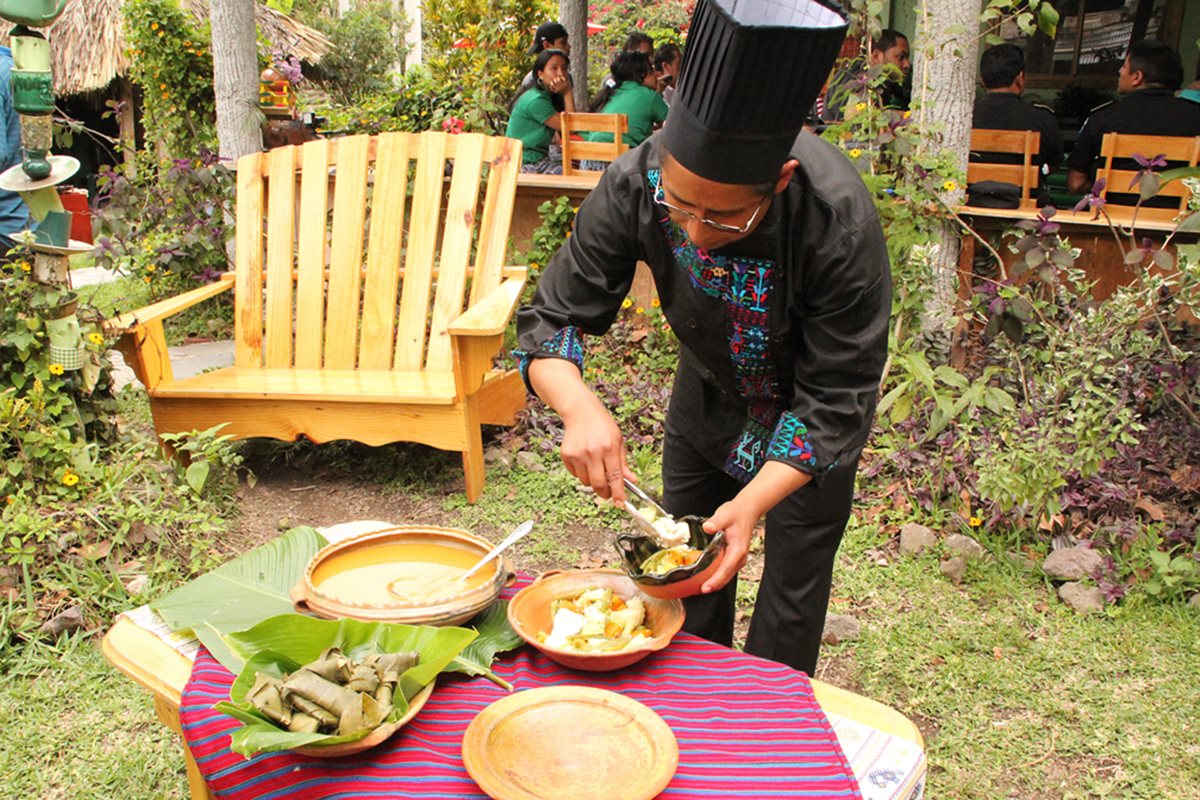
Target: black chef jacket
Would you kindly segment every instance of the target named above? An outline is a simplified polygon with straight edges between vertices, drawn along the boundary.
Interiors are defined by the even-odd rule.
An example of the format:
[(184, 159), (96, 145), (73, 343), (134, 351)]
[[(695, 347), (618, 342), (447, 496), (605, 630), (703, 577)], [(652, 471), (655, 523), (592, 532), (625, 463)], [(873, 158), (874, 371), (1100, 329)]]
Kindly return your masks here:
[(583, 369), (584, 334), (599, 335), (609, 329), (631, 285), (638, 260), (650, 265), (665, 316), (681, 342), (681, 355), (668, 415), (668, 426), (683, 433), (705, 458), (739, 480), (748, 482), (766, 460), (780, 460), (813, 475), (815, 479), (862, 446), (869, 432), (887, 346), (891, 290), (889, 262), (877, 212), (860, 176), (838, 150), (806, 131), (796, 141), (792, 153), (801, 163), (788, 187), (772, 201), (759, 226), (748, 236), (714, 252), (695, 248), (655, 198), (660, 199), (657, 135), (613, 162), (577, 213), (573, 234), (550, 261), (530, 305), (518, 310), (518, 362), (525, 375), (531, 357), (564, 357)]
[(1040, 141), (1038, 166), (1045, 165), (1051, 170), (1058, 168), (1063, 158), (1063, 145), (1058, 123), (1053, 114), (1046, 110), (1025, 102), (1017, 95), (1010, 92), (988, 92), (974, 103), (972, 128), (985, 129), (1027, 131), (1036, 131), (1040, 133)]
[[(1175, 97), (1171, 91), (1164, 89), (1143, 89), (1129, 93), (1122, 99), (1091, 114), (1085, 122), (1067, 163), (1068, 167), (1094, 178), (1096, 169), (1101, 163), (1100, 153), (1103, 135), (1111, 132), (1131, 134), (1167, 136), (1200, 136), (1200, 105)], [(1146, 153), (1147, 158), (1156, 153)]]

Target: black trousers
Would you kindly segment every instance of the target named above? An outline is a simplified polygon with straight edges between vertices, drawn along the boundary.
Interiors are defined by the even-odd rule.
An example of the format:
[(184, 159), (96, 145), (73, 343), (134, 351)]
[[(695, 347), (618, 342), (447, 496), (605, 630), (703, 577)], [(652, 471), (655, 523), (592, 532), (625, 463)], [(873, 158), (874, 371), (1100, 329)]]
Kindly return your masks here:
[[(826, 474), (819, 487), (810, 483), (785, 498), (766, 515), (765, 565), (745, 648), (746, 652), (789, 665), (812, 676), (815, 670), (830, 592), (834, 561), (851, 509), (858, 458), (858, 453)], [(710, 515), (723, 503), (733, 498), (743, 485), (704, 459), (683, 436), (668, 429), (663, 449), (664, 508), (673, 515), (691, 514)], [(685, 599), (686, 619), (682, 629), (722, 645), (732, 646), (737, 582), (736, 576), (720, 591)]]

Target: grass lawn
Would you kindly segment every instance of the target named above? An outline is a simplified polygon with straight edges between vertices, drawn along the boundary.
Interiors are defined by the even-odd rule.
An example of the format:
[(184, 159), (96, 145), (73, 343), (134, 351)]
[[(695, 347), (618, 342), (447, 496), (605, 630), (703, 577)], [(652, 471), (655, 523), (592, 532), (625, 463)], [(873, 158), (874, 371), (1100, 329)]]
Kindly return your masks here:
[[(1126, 603), (1108, 616), (1082, 618), (1064, 608), (1043, 579), (998, 562), (971, 564), (960, 587), (939, 573), (937, 555), (899, 559), (892, 543), (871, 524), (850, 529), (837, 569), (832, 612), (855, 614), (864, 625), (861, 639), (826, 650), (820, 675), (895, 707), (917, 722), (925, 733), (931, 766), (927, 797), (940, 798), (1200, 798), (1200, 710), (1193, 681), (1200, 672), (1199, 613), (1186, 607)], [(6, 731), (0, 761), (6, 796), (49, 798), (168, 798), (188, 796), (179, 744), (154, 718), (150, 698), (106, 665), (94, 640), (62, 643), (57, 650), (28, 651), (0, 686), (0, 722)], [(530, 486), (555, 484), (555, 472), (534, 475), (519, 469), (492, 471), (481, 506), (463, 507), (460, 495), (439, 493), (422, 484), (386, 488), (421, 495), (412, 501), (439, 507), (446, 524), (479, 525), (479, 510), (503, 502), (511, 519), (558, 516)], [(569, 560), (577, 551), (545, 537), (531, 537), (521, 563)], [(755, 587), (749, 583), (742, 593), (748, 601)]]

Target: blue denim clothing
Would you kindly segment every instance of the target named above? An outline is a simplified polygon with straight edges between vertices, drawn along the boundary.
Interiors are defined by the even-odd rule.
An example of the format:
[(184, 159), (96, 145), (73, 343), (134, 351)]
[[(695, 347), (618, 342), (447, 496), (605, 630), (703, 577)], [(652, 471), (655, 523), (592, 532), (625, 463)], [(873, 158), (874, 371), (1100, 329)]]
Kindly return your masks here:
[[(22, 161), (20, 124), (18, 115), (13, 107), (10, 80), (10, 74), (14, 65), (11, 50), (7, 47), (0, 47), (0, 173)], [(29, 228), (31, 224), (28, 208), (17, 193), (0, 190), (0, 249), (11, 247), (10, 235)]]

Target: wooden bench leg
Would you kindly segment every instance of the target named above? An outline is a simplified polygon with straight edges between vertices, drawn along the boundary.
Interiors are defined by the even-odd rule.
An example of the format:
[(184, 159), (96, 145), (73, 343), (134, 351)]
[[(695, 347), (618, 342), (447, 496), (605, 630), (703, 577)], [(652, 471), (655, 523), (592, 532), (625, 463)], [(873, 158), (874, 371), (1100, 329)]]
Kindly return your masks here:
[(475, 504), (482, 492), (486, 477), (482, 443), (482, 435), (477, 396), (466, 397), (464, 418), (466, 450), (462, 451), (466, 490), (468, 503)]
[(171, 729), (179, 736), (184, 755), (191, 800), (215, 800), (208, 787), (183, 737), (181, 724), (179, 718), (179, 708), (156, 696), (154, 701), (156, 714), (161, 722)]

